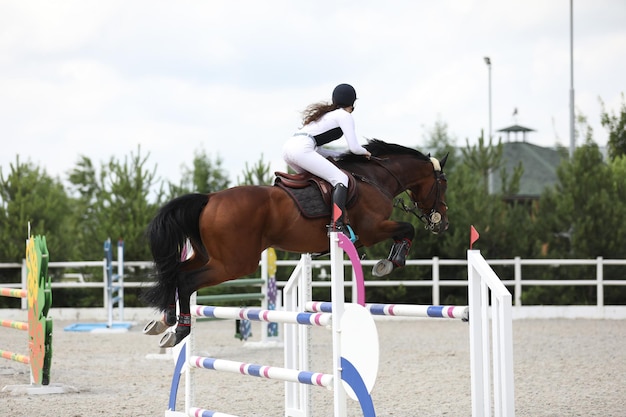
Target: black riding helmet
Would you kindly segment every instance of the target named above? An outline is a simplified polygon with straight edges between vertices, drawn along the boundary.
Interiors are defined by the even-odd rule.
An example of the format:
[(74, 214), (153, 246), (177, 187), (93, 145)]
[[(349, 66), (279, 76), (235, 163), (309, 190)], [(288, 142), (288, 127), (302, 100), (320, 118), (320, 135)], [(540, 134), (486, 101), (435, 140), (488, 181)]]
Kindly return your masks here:
[(356, 91), (351, 85), (347, 84), (340, 84), (335, 87), (332, 94), (332, 103), (342, 108), (353, 106), (356, 99)]

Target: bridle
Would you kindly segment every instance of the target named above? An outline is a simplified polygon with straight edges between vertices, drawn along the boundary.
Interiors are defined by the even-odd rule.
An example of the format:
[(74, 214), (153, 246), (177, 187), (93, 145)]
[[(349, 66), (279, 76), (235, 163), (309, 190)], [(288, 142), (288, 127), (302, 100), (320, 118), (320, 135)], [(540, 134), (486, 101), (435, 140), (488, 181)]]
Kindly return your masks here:
[(404, 211), (414, 215), (425, 225), (425, 229), (429, 230), (433, 233), (437, 233), (440, 227), (442, 220), (442, 215), (436, 210), (437, 206), (441, 204), (446, 205), (441, 200), (442, 191), (441, 190), (441, 182), (447, 180), (442, 170), (434, 169), (435, 180), (427, 196), (428, 199), (434, 192), (433, 206), (429, 210), (425, 210), (420, 203), (415, 201), (412, 194), (398, 177), (383, 163), (384, 159), (371, 156), (371, 160), (375, 162), (389, 173), (396, 181), (400, 187), (408, 196), (412, 204), (408, 206), (401, 197), (394, 200), (394, 207), (399, 208)]
[(413, 214), (425, 225), (425, 229), (430, 231), (435, 234), (439, 232), (442, 220), (442, 215), (435, 208), (441, 204), (446, 205), (441, 200), (441, 182), (446, 180), (446, 177), (442, 170), (438, 170), (433, 166), (435, 181), (431, 187), (427, 197), (435, 194), (434, 202), (427, 214), (420, 204), (414, 200), (412, 194), (394, 172), (387, 167), (383, 162), (388, 159), (371, 156), (370, 161), (374, 162), (385, 170), (396, 181), (399, 186), (408, 196), (412, 204), (407, 206), (402, 197), (394, 199), (395, 196), (387, 192), (384, 187), (367, 178), (362, 175), (351, 172), (353, 176), (361, 181), (371, 184), (377, 188), (394, 200), (393, 205), (394, 208), (399, 208), (407, 213)]
[(407, 205), (401, 197), (396, 199), (394, 202), (394, 206), (406, 212), (414, 215), (424, 224), (425, 228), (433, 233), (438, 233), (442, 220), (442, 214), (436, 209), (439, 204), (445, 205), (445, 203), (441, 201), (441, 182), (446, 180), (445, 174), (441, 171), (435, 170), (435, 180), (427, 196), (428, 197), (434, 193), (435, 197), (433, 200), (433, 204), (430, 210), (425, 210), (418, 202), (413, 199), (413, 193), (406, 189), (405, 192), (411, 201), (412, 205)]
[[(446, 180), (446, 175), (441, 169), (437, 170), (433, 164), (433, 170), (435, 177), (435, 181), (429, 191), (427, 197), (430, 197), (434, 192), (435, 196), (432, 206), (427, 214), (417, 201), (414, 200), (412, 194), (398, 177), (383, 162), (388, 158), (380, 158), (373, 156), (369, 159), (377, 164), (386, 171), (397, 182), (399, 187), (408, 195), (412, 205), (407, 205), (402, 197), (396, 198), (393, 203), (394, 207), (404, 211), (406, 213), (411, 213), (423, 223), (426, 230), (430, 230), (433, 233), (438, 233), (443, 219), (442, 215), (437, 210), (437, 206), (441, 204), (446, 205), (441, 199), (441, 182)], [(363, 181), (372, 184), (389, 196), (390, 200), (395, 197), (387, 193), (383, 187), (359, 175), (358, 177)], [(357, 176), (354, 172), (352, 175)]]

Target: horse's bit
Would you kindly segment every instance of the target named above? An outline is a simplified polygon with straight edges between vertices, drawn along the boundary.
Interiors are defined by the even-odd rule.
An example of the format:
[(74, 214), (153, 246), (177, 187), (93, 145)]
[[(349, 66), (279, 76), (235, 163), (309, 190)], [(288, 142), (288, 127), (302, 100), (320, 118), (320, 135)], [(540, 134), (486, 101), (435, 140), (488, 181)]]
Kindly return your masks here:
[(424, 224), (426, 229), (434, 233), (439, 226), (442, 220), (442, 215), (436, 209), (438, 204), (445, 204), (440, 201), (441, 195), (441, 181), (446, 179), (445, 174), (441, 171), (435, 171), (435, 182), (432, 186), (428, 194), (429, 197), (434, 192), (436, 193), (433, 205), (427, 215), (419, 205), (419, 203), (414, 200), (411, 193), (407, 190), (405, 190), (412, 203), (412, 206), (407, 205), (402, 198), (397, 198), (394, 202), (394, 206), (406, 212), (414, 215)]

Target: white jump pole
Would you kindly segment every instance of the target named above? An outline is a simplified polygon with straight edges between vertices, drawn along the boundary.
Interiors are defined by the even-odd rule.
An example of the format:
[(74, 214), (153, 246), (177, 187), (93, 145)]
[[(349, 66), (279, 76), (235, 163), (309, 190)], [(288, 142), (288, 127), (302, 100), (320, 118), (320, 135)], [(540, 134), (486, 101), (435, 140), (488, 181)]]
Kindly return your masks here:
[[(338, 232), (330, 232), (330, 239), (331, 277), (331, 299), (334, 305), (334, 311), (332, 315), (333, 364), (334, 414), (335, 417), (345, 416), (347, 411), (347, 401), (345, 392), (342, 385), (341, 364), (342, 351), (341, 348), (341, 319), (344, 313), (344, 305), (345, 301), (344, 286), (343, 251), (339, 246)], [(304, 306), (310, 298), (300, 305)]]

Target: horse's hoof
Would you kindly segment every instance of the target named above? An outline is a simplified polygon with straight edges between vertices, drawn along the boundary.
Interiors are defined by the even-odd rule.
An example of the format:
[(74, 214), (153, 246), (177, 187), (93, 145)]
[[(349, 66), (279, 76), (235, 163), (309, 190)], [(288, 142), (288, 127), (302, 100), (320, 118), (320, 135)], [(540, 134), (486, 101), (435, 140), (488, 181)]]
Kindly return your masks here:
[(164, 334), (159, 343), (160, 347), (165, 348), (167, 348), (172, 347), (176, 345), (176, 334), (173, 332), (169, 332), (165, 334)]
[(372, 270), (372, 274), (375, 276), (380, 277), (387, 275), (393, 271), (393, 263), (386, 259), (385, 260), (381, 260), (375, 264)]
[(143, 330), (143, 333), (147, 335), (157, 335), (162, 333), (166, 330), (167, 330), (169, 326), (168, 326), (162, 321), (153, 320), (146, 324), (146, 325)]

